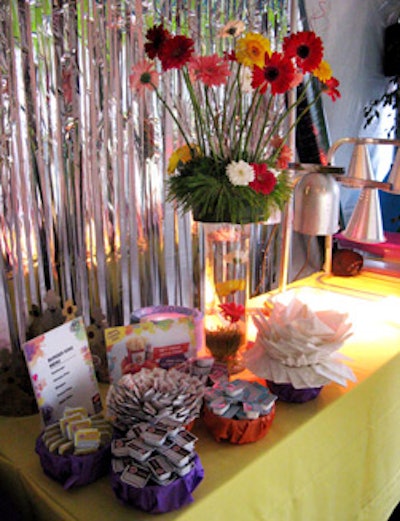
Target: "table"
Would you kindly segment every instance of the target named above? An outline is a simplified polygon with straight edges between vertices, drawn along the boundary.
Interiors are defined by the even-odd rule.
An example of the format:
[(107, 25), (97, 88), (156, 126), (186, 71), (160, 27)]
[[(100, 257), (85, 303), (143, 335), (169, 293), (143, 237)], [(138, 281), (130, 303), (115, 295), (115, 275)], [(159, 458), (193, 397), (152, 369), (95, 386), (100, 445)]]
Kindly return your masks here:
[[(366, 316), (366, 326), (346, 342), (342, 352), (352, 358), (349, 362), (357, 377), (357, 382), (342, 387), (333, 383), (325, 386), (318, 398), (305, 404), (277, 403), (275, 420), (265, 438), (253, 444), (241, 446), (215, 442), (199, 419), (193, 430), (199, 438), (197, 449), (205, 470), (205, 478), (194, 493), (195, 502), (177, 511), (159, 516), (163, 520), (206, 521), (268, 521), (348, 521), (352, 520), (385, 521), (400, 499), (400, 321), (393, 312), (392, 301), (384, 317), (378, 316), (386, 295), (400, 298), (400, 279), (364, 273), (352, 280), (318, 274), (300, 282), (326, 292), (344, 293), (349, 296), (362, 295), (365, 301), (375, 302), (375, 320)], [(35, 415), (21, 418), (0, 417), (0, 482), (18, 502), (26, 520), (35, 519), (48, 521), (67, 520), (145, 520), (155, 517), (119, 503), (111, 490), (109, 476), (85, 487), (65, 492), (60, 485), (44, 475), (33, 446), (40, 429), (39, 417)], [(102, 384), (102, 394), (106, 393), (106, 386)], [(259, 296), (258, 305), (263, 303)]]

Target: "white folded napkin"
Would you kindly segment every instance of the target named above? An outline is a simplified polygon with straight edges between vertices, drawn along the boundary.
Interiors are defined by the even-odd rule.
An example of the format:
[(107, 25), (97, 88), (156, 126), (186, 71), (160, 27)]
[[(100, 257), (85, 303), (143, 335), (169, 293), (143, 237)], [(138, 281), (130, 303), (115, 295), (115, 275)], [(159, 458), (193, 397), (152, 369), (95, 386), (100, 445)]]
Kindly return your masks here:
[(309, 306), (296, 297), (286, 301), (271, 301), (272, 310), (268, 319), (259, 309), (253, 317), (258, 333), (253, 347), (244, 354), (246, 367), (256, 375), (276, 383), (290, 383), (296, 388), (318, 387), (334, 381), (345, 387), (347, 380), (355, 380), (355, 376), (350, 368), (343, 363), (344, 357), (336, 353), (351, 334), (352, 324), (348, 322), (348, 314), (330, 310), (313, 310)]

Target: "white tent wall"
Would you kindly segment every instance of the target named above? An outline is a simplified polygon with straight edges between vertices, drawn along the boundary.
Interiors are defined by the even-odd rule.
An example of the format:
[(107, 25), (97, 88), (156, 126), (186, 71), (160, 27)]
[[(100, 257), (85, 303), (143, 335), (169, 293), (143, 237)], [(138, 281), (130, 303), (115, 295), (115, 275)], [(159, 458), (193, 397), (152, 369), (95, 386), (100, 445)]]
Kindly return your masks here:
[[(323, 38), (325, 49), (325, 55), (340, 83), (341, 98), (334, 103), (324, 96), (324, 107), (331, 144), (342, 137), (387, 137), (388, 130), (392, 125), (393, 111), (389, 109), (382, 110), (379, 119), (365, 129), (363, 109), (373, 100), (380, 98), (387, 88), (390, 78), (384, 76), (383, 63), (384, 29), (397, 21), (400, 15), (400, 0), (304, 0), (309, 27)], [(372, 164), (377, 180), (383, 180), (390, 168), (393, 151), (392, 146), (369, 146)], [(342, 189), (341, 198), (343, 215), (346, 223), (350, 215), (358, 195), (358, 190)], [(341, 146), (334, 157), (335, 165), (347, 167), (349, 162), (352, 150), (351, 146)]]

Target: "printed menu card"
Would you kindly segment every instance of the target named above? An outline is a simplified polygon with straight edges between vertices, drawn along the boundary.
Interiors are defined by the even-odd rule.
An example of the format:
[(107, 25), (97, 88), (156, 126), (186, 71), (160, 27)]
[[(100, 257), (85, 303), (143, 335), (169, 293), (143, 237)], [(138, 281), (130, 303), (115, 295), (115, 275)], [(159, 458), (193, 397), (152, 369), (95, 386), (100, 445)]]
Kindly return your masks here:
[(45, 425), (51, 424), (61, 418), (66, 406), (74, 407), (81, 406), (86, 408), (89, 414), (94, 414), (102, 410), (102, 405), (99, 390), (85, 328), (82, 318), (78, 317), (23, 344), (23, 349), (38, 407)]

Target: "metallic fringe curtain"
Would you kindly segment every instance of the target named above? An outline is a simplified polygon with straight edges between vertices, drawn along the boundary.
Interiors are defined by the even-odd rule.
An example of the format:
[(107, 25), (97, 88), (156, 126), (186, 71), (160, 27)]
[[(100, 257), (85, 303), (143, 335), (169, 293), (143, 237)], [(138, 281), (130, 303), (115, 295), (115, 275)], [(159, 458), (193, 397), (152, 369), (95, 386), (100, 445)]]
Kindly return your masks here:
[[(0, 264), (6, 312), (1, 319), (6, 321), (13, 344), (25, 341), (30, 312), (35, 305), (39, 310), (46, 309), (45, 295), (50, 289), (60, 296), (62, 302), (72, 298), (88, 326), (95, 313), (102, 313), (109, 325), (127, 324), (132, 310), (143, 306), (157, 304), (198, 305), (192, 255), (197, 253), (193, 238), (191, 216), (179, 216), (163, 196), (167, 157), (178, 143), (178, 135), (172, 122), (152, 94), (137, 99), (128, 86), (131, 66), (143, 57), (144, 34), (150, 25), (163, 21), (170, 30), (190, 34), (196, 40), (199, 51), (209, 52), (215, 49), (217, 32), (228, 20), (243, 19), (249, 29), (260, 30), (272, 37), (287, 34), (286, 1), (192, 0), (143, 1), (139, 0), (12, 0), (0, 3)], [(167, 85), (172, 100), (178, 92), (179, 84)]]

